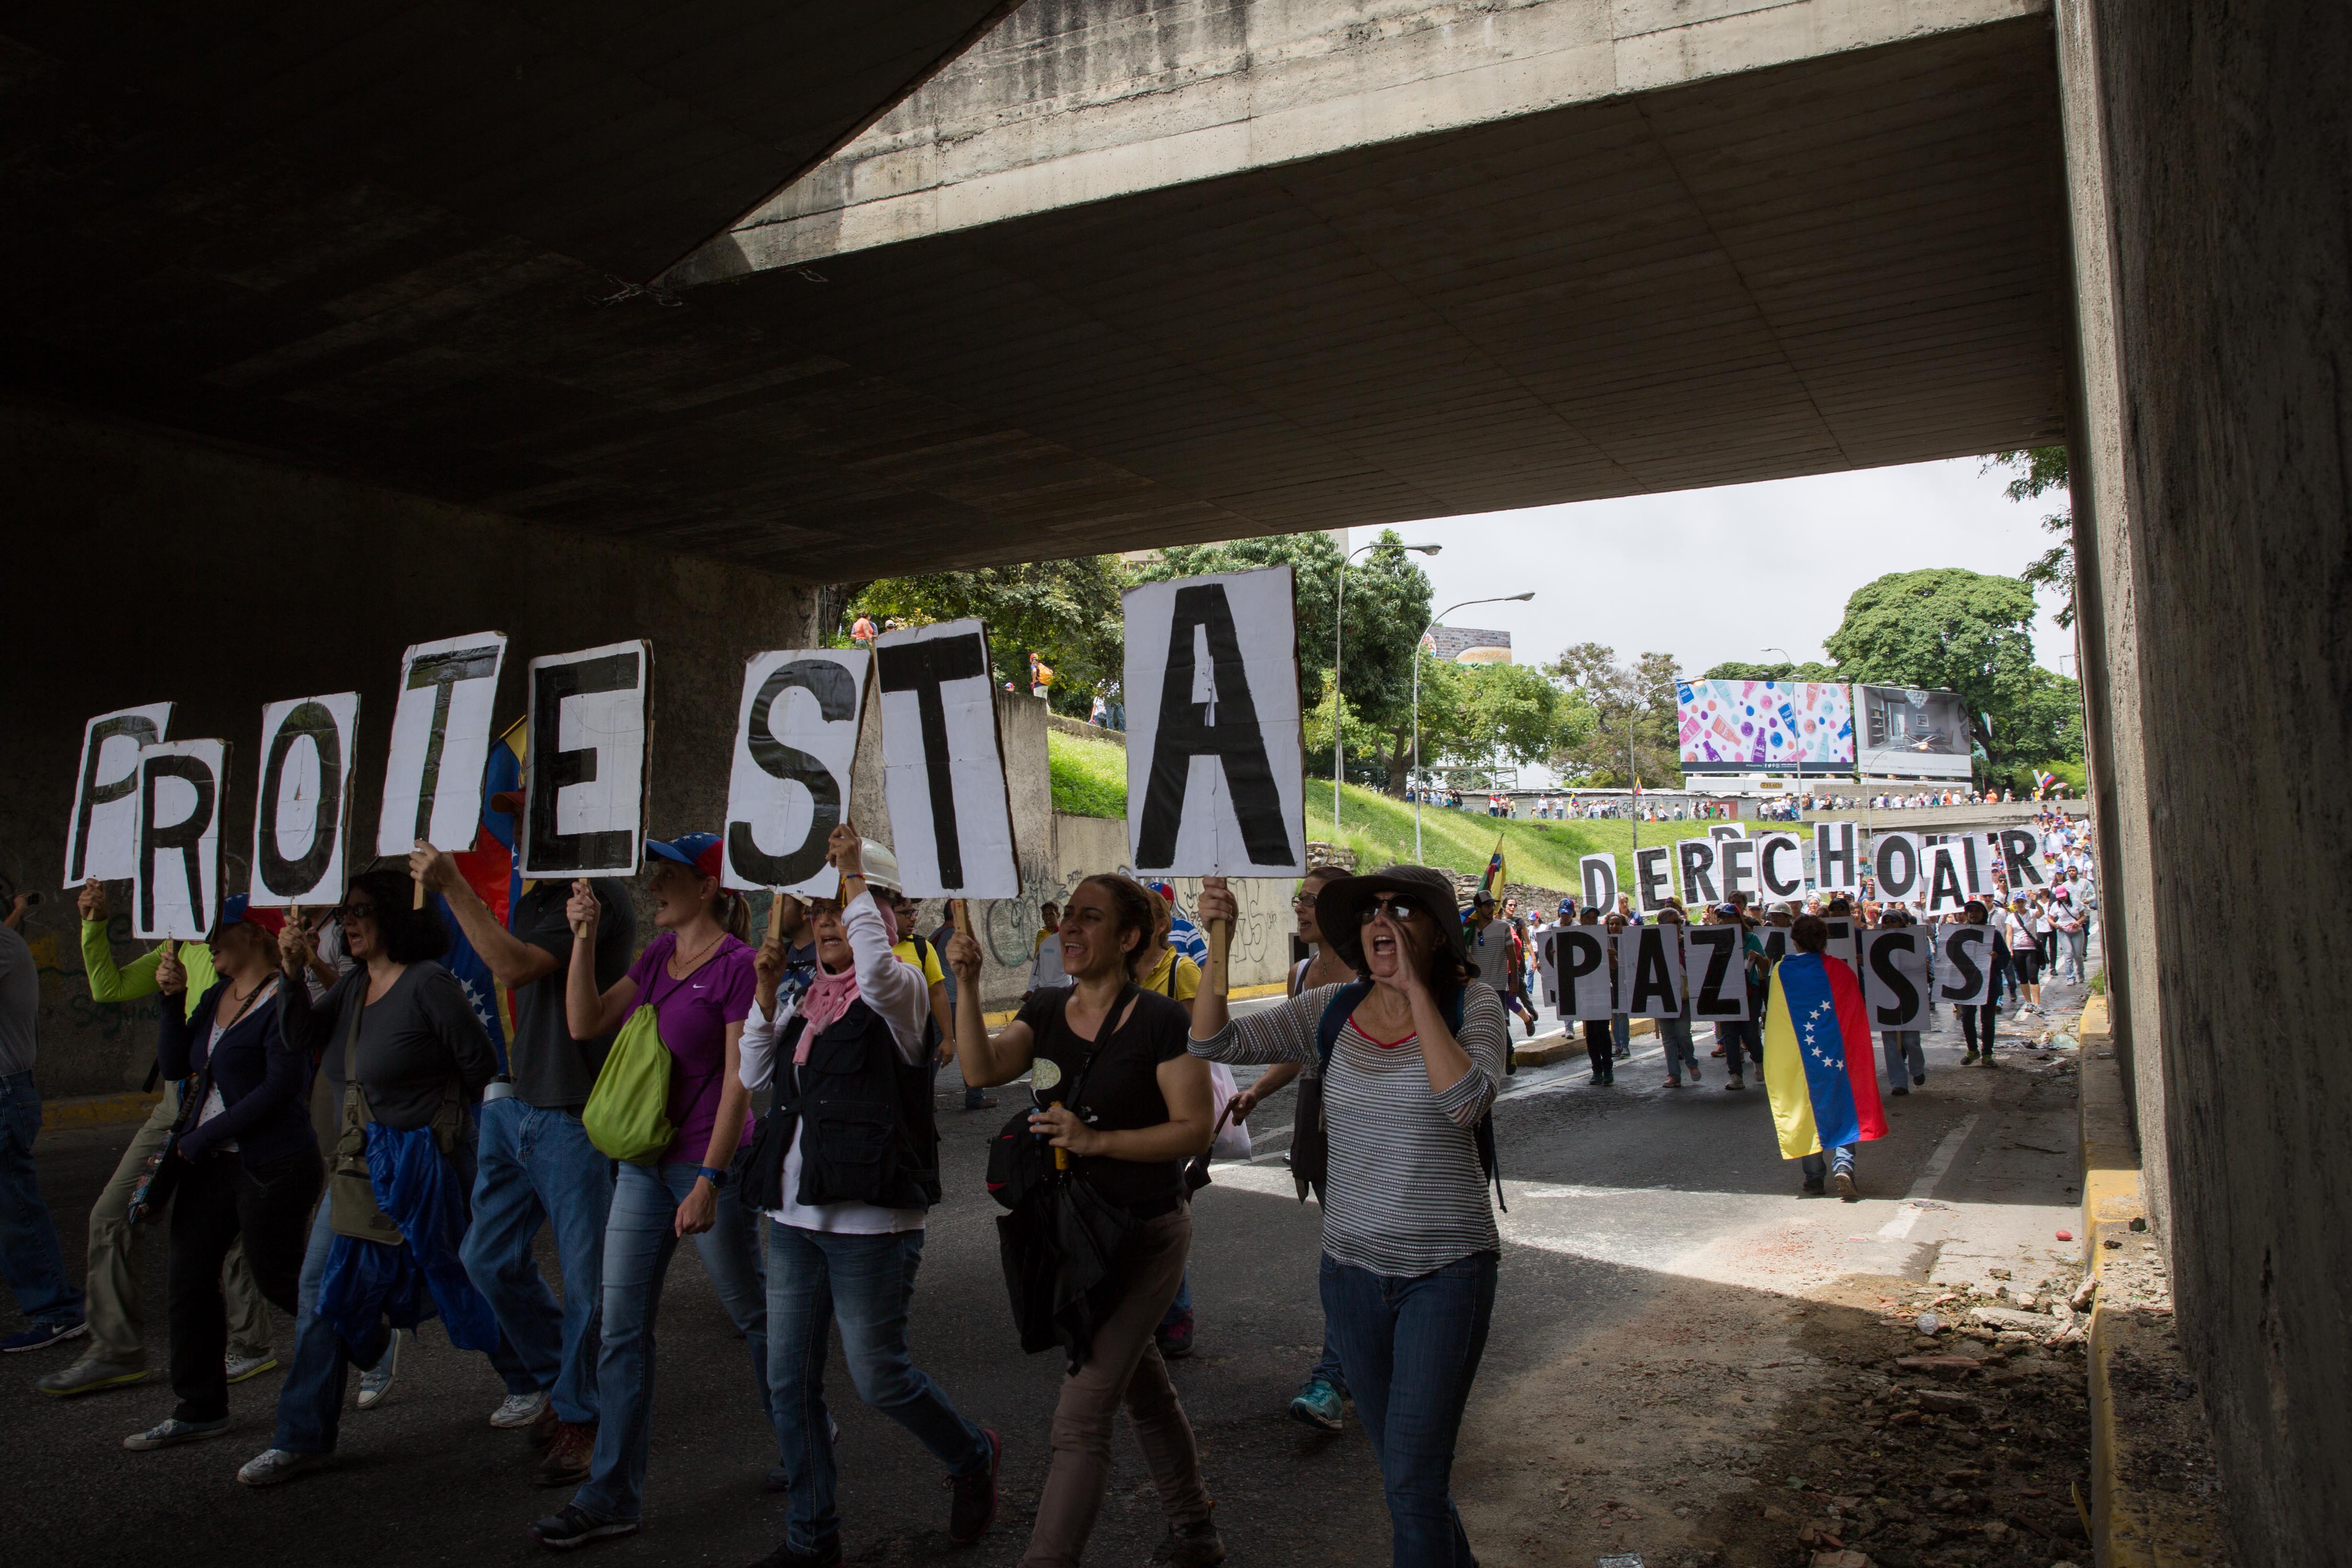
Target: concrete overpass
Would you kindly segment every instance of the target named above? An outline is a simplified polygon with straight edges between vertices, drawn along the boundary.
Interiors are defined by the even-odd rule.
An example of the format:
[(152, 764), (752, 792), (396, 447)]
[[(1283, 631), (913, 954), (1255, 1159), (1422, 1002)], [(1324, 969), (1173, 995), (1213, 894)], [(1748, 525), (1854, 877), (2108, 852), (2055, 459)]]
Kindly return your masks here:
[[(2341, 1348), (2352, 1095), (2336, 995), (2352, 948), (2335, 895), (2349, 877), (2352, 457), (2342, 389), (2352, 368), (2352, 17), (2336, 0), (1296, 0), (1129, 6), (1101, 0), (995, 5), (576, 6), (492, 0), (193, 13), (114, 3), (0, 10), (0, 437), (15, 548), (0, 873), (52, 883), (79, 721), (100, 708), (176, 695), (184, 733), (247, 736), (260, 701), (302, 689), (380, 691), (404, 643), (500, 625), (523, 656), (646, 634), (664, 649), (655, 827), (675, 832), (715, 815), (736, 659), (807, 634), (814, 584), (864, 575), (1819, 472), (2065, 438), (2074, 449), (2083, 649), (2118, 1020), (2149, 1183), (2250, 1563), (2329, 1563), (2352, 1529), (2352, 1366)], [(145, 1029), (76, 1005), (60, 972), (43, 1024), (53, 1092), (135, 1082)], [(363, 745), (379, 757), (389, 708), (372, 698)], [(227, 820), (250, 819), (249, 769), (236, 772)]]

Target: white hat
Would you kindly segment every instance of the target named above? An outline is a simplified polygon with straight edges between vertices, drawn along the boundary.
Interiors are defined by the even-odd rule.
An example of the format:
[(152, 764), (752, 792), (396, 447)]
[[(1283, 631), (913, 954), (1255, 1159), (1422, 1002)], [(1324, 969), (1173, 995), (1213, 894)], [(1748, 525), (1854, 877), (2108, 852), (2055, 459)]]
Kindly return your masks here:
[(900, 893), (904, 890), (895, 853), (891, 848), (867, 837), (861, 840), (861, 856), (868, 888)]

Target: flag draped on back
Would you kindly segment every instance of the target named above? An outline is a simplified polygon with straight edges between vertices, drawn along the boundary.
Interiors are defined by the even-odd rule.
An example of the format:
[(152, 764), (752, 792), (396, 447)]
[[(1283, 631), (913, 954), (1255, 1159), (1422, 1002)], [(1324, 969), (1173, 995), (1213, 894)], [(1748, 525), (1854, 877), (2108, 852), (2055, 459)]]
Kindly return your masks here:
[(1507, 880), (1504, 848), (1505, 838), (1500, 834), (1489, 862), (1483, 885), (1486, 890), (1499, 900)]
[(1831, 1147), (1885, 1137), (1886, 1126), (1878, 1092), (1871, 1035), (1860, 986), (1844, 961), (1813, 953), (1792, 952), (1776, 966), (1764, 1026), (1764, 1077), (1784, 1158), (1796, 1158)]
[[(520, 889), (515, 814), (496, 809), (495, 797), (522, 790), (522, 763), (527, 749), (527, 722), (520, 718), (492, 744), (485, 767), (480, 819), (473, 848), (453, 855), (458, 870), (500, 923), (505, 924)], [(459, 926), (446, 900), (436, 893), (428, 900), (449, 934), (450, 949), (441, 961), (459, 981), (491, 1040), (502, 1072), (510, 1070), (507, 1051), (512, 1038), (511, 1000)]]

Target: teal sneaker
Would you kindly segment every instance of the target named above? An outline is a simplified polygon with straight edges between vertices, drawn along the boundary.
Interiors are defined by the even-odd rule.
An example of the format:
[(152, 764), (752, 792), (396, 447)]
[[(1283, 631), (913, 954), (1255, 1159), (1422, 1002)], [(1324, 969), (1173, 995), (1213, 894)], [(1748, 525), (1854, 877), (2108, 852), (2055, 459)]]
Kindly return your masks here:
[(1338, 1432), (1342, 1428), (1344, 1410), (1342, 1395), (1332, 1384), (1320, 1379), (1309, 1379), (1290, 1403), (1287, 1412), (1294, 1420), (1324, 1431)]

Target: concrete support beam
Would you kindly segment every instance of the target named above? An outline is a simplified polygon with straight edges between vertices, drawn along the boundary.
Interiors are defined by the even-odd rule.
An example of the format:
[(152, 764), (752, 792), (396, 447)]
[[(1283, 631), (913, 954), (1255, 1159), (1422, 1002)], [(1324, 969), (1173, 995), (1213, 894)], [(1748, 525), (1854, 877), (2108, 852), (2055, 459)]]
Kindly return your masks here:
[(1082, 0), (1076, 4), (1026, 6), (865, 134), (668, 274), (674, 286), (702, 282), (1507, 119), (2003, 21), (2047, 10), (2047, 0), (1181, 0), (1149, 7)]

